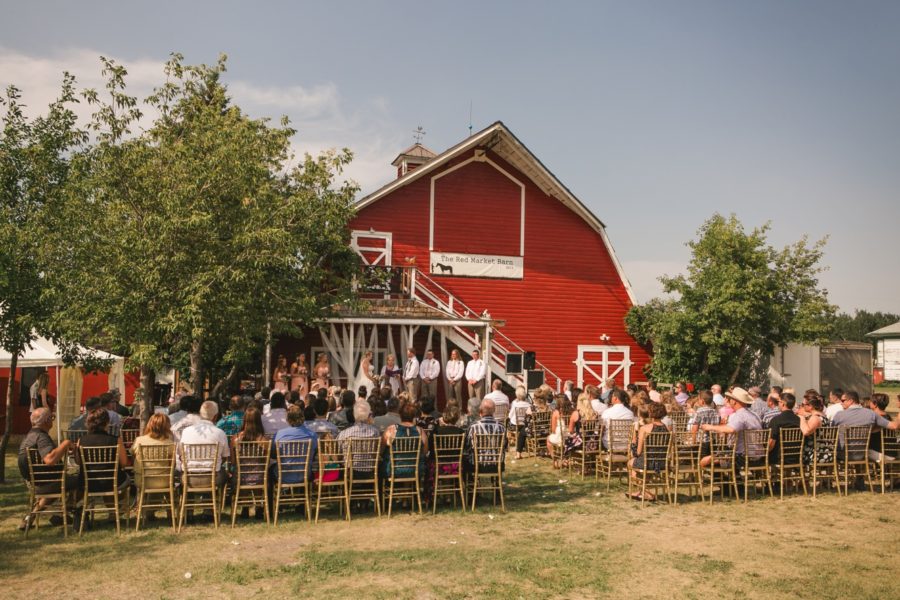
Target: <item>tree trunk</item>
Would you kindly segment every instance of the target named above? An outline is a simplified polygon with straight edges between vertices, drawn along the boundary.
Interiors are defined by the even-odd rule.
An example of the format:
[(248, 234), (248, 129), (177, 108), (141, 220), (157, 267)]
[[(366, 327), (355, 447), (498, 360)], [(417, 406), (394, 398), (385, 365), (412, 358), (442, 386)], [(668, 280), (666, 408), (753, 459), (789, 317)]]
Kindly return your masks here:
[(199, 338), (195, 338), (191, 343), (190, 360), (191, 386), (193, 395), (202, 399), (203, 395), (204, 377), (202, 359), (202, 342)]
[(141, 430), (143, 431), (150, 417), (153, 413), (153, 397), (155, 378), (155, 374), (154, 370), (142, 364), (140, 368), (141, 402), (142, 404), (141, 413)]
[(740, 353), (733, 372), (729, 379), (728, 386), (734, 385), (740, 373), (742, 366), (743, 361), (746, 355), (747, 349), (747, 345), (742, 345)]
[(227, 390), (237, 376), (238, 372), (237, 365), (233, 365), (225, 377), (219, 380), (213, 388), (210, 394), (210, 398), (218, 402), (220, 395)]
[(14, 395), (15, 376), (17, 367), (18, 353), (13, 352), (11, 359), (8, 383), (6, 393), (6, 411), (3, 430), (2, 440), (0, 440), (0, 483), (5, 482), (5, 459), (11, 433), (13, 417)]

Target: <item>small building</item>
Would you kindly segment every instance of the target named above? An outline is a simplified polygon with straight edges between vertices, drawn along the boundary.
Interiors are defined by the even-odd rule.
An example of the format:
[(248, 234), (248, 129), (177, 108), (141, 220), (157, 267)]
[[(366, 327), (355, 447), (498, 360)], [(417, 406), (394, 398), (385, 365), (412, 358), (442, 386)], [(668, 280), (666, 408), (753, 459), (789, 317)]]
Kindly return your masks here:
[(869, 333), (865, 335), (876, 340), (876, 356), (875, 361), (876, 379), (892, 381), (900, 381), (900, 322), (898, 322)]
[(870, 343), (841, 341), (819, 346), (792, 343), (780, 348), (776, 348), (769, 360), (768, 377), (770, 386), (777, 386), (794, 388), (795, 394), (801, 396), (806, 389), (814, 389), (826, 396), (834, 388), (857, 391), (861, 396), (869, 396), (873, 391), (872, 349)]
[[(417, 143), (404, 151), (392, 162), (397, 178), (357, 202), (358, 213), (351, 223), (351, 243), (368, 267), (388, 271), (391, 280), (383, 290), (373, 290), (379, 301), (368, 314), (339, 314), (300, 340), (281, 340), (274, 350), (292, 358), (296, 352), (307, 353), (312, 363), (320, 350), (330, 355), (332, 378), (342, 385), (351, 382), (364, 349), (374, 350), (377, 369), (388, 352), (405, 363), (407, 346), (414, 346), (419, 357), (430, 347), (443, 366), (454, 348), (465, 360), (479, 347), (494, 376), (514, 385), (534, 375), (530, 388), (541, 378), (556, 389), (567, 379), (582, 387), (612, 376), (619, 386), (642, 382), (650, 354), (626, 332), (624, 317), (636, 300), (608, 237), (605, 225), (500, 121), (438, 154)], [(447, 391), (439, 387), (439, 399)]]

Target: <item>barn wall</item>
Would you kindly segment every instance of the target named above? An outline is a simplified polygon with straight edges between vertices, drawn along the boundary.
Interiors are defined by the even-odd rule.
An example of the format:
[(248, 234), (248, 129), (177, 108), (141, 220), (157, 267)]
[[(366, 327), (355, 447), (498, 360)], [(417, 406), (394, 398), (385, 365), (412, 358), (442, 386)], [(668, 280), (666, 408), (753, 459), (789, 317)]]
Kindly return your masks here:
[[(537, 351), (537, 358), (563, 379), (576, 379), (577, 345), (602, 345), (601, 334), (609, 335), (608, 345), (628, 345), (631, 349), (631, 381), (646, 379), (641, 370), (650, 357), (625, 331), (624, 317), (632, 303), (600, 236), (585, 221), (554, 198), (543, 193), (528, 178), (490, 151), (487, 155), (526, 186), (524, 280), (466, 278), (434, 275), (430, 276), (478, 313), (487, 309), (494, 318), (507, 321), (501, 331), (525, 349)], [(471, 163), (435, 181), (435, 251), (518, 255), (519, 231), (519, 188), (499, 171), (483, 163)], [(393, 232), (393, 265), (404, 265), (407, 258), (414, 257), (419, 268), (428, 272), (430, 176), (414, 181), (361, 210), (350, 227)], [(466, 155), (447, 165), (446, 170), (470, 157)]]

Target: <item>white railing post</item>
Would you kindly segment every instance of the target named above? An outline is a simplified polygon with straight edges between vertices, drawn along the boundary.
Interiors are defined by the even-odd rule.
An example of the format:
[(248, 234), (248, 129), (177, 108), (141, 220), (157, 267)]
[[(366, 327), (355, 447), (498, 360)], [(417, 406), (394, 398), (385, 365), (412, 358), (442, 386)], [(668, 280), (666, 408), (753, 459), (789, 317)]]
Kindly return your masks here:
[(410, 298), (416, 298), (416, 268), (410, 268)]

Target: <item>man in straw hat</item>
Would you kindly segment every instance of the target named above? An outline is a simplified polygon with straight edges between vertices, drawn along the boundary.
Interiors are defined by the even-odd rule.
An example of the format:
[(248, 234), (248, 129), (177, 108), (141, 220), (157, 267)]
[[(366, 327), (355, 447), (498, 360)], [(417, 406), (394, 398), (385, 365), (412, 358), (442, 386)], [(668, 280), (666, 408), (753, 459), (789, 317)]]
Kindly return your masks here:
[[(735, 434), (743, 430), (749, 430), (762, 429), (763, 427), (759, 417), (748, 409), (754, 400), (747, 391), (736, 386), (733, 390), (725, 393), (726, 402), (734, 411), (728, 418), (727, 424), (719, 425), (704, 424), (700, 426), (703, 431)], [(735, 454), (741, 458), (744, 454), (744, 445), (742, 436), (736, 435), (735, 445)], [(711, 460), (711, 456), (705, 456), (701, 461), (701, 467), (707, 467)]]

